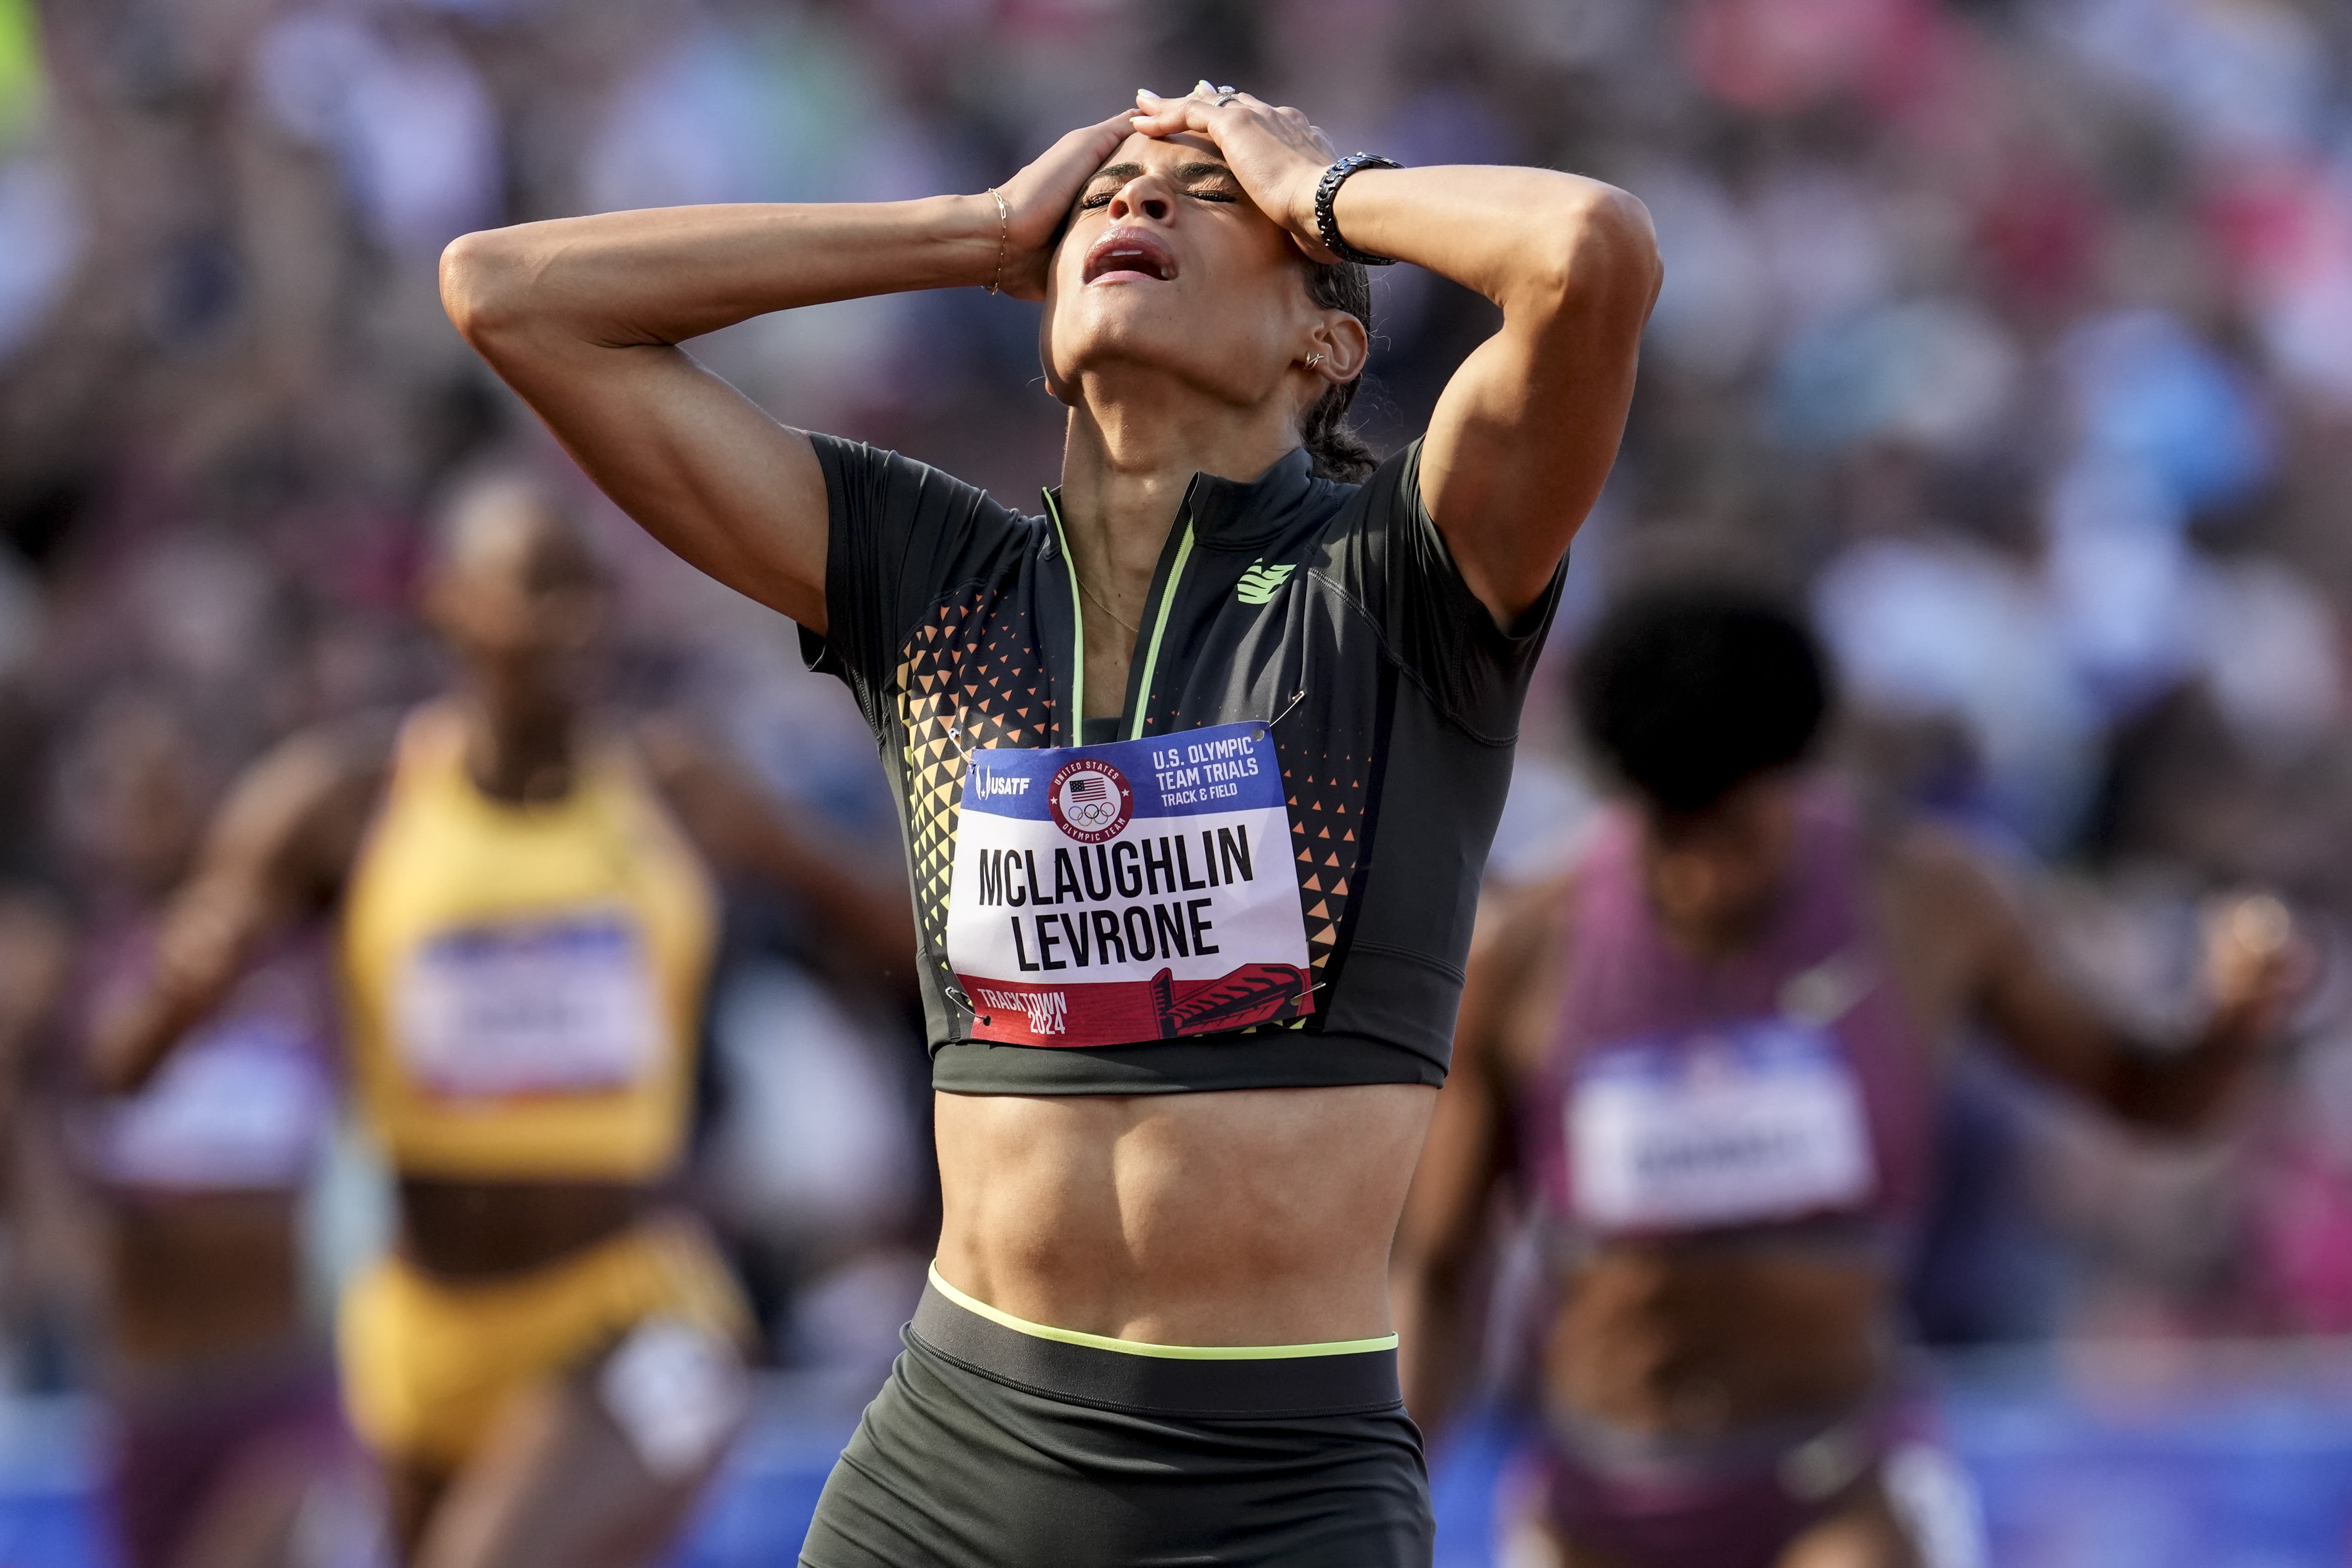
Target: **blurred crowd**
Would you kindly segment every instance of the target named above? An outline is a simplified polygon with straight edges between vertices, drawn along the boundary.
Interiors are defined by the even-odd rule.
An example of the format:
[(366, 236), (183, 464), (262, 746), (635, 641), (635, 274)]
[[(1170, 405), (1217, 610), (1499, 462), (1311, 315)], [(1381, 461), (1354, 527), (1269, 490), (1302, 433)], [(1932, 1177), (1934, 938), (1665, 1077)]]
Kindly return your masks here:
[[(446, 326), (435, 290), (440, 247), (467, 229), (573, 213), (698, 201), (882, 199), (982, 187), (1133, 91), (1211, 78), (1305, 107), (1336, 142), (1406, 161), (1550, 163), (1617, 182), (1649, 205), (1668, 268), (1622, 457), (1576, 555), (1493, 874), (1525, 879), (1557, 862), (1593, 801), (1559, 695), (1580, 628), (1617, 584), (1726, 561), (1809, 597), (1843, 679), (1839, 758), (1873, 789), (1958, 822), (2011, 865), (2081, 974), (2126, 1016), (2159, 1022), (2189, 1013), (2200, 900), (2247, 884), (2280, 889), (2314, 934), (2316, 976), (2292, 1037), (2227, 1135), (2184, 1150), (2146, 1148), (1983, 1062), (1963, 1073), (1946, 1110), (1950, 1171), (1913, 1303), (1930, 1340), (1958, 1344), (2062, 1334), (2239, 1334), (2352, 1330), (2352, 974), (2336, 961), (2352, 906), (2352, 12), (2328, 0), (0, 0), (0, 859), (10, 906), (93, 921), (126, 876), (168, 880), (233, 770), (300, 723), (418, 700), (439, 673), (411, 603), (427, 520), (454, 486), (492, 470), (531, 470), (587, 508), (624, 583), (624, 632), (606, 671), (615, 701), (694, 711), (829, 838), (893, 858), (896, 829), (868, 737), (844, 693), (801, 669), (789, 625), (677, 566), (603, 504)], [(777, 1364), (878, 1368), (920, 1279), (931, 1215), (922, 1051), (902, 997), (816, 965), (804, 910), (749, 889), (735, 895), (706, 1057), (694, 1186), (751, 1283)], [(860, 301), (747, 323), (697, 351), (782, 420), (897, 447), (1019, 500), (1056, 472), (1061, 412), (1038, 384), (1033, 308), (974, 291)], [(91, 1376), (89, 1229), (40, 1127), (60, 1041), (31, 1032), (15, 1062), (5, 1323), (18, 1387), (68, 1386)], [(1417, 433), (1447, 373), (1493, 323), (1485, 301), (1402, 268), (1380, 277), (1367, 430), (1384, 447)], [(320, 1292), (383, 1223), (361, 1149), (325, 1161), (309, 1223)], [(140, 747), (166, 755), (139, 803), (108, 805), (101, 779)]]

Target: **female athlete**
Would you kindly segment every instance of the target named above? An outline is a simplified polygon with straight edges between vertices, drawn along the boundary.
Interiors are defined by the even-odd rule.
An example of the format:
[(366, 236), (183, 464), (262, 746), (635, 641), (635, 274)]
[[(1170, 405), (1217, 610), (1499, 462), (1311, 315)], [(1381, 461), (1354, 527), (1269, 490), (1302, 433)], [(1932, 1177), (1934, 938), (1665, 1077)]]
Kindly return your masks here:
[[(799, 622), (811, 659), (849, 684), (903, 801), (933, 1062), (944, 1219), (935, 1266), (898, 1365), (828, 1482), (803, 1557), (818, 1567), (1217, 1561), (1368, 1567), (1427, 1561), (1431, 1531), (1419, 1438), (1400, 1403), (1385, 1275), (1390, 1239), (1445, 1066), (1480, 871), (1508, 777), (1517, 713), (1570, 541), (1612, 465), (1660, 270), (1644, 211), (1624, 193), (1564, 173), (1506, 167), (1402, 169), (1334, 153), (1302, 114), (1205, 84), (1070, 133), (997, 190), (906, 203), (714, 207), (604, 215), (466, 237), (444, 256), (443, 297), (457, 326), (622, 506), (691, 563)], [(1061, 479), (1035, 517), (897, 454), (781, 426), (693, 363), (679, 342), (759, 313), (877, 293), (977, 286), (1041, 300), (1045, 384), (1069, 408)], [(1424, 437), (1377, 466), (1340, 423), (1370, 345), (1365, 260), (1413, 261), (1495, 300), (1503, 324), (1454, 374)]]
[(1578, 660), (1579, 717), (1626, 792), (1565, 876), (1499, 895), (1479, 931), (1455, 1055), (1398, 1240), (1399, 1302), (1412, 1330), (1412, 1408), (1434, 1422), (1466, 1348), (1465, 1286), (1497, 1184), (1512, 1183), (1531, 1216), (1546, 1287), (1528, 1361), (1541, 1435), (1527, 1459), (1528, 1559), (1579, 1568), (1914, 1568), (1964, 1560), (1970, 1521), (1939, 1505), (1960, 1483), (1927, 1433), (1901, 1364), (1900, 1281), (1928, 1196), (1938, 1079), (1965, 1026), (1981, 1025), (2026, 1068), (2141, 1126), (2179, 1131), (2198, 1125), (2240, 1084), (2281, 1012), (2288, 929), (2275, 900), (2242, 900), (2209, 933), (2212, 1014), (2194, 1039), (2142, 1043), (2112, 1026), (2056, 975), (1989, 868), (1955, 837), (1920, 824), (1872, 824), (1832, 783), (1801, 767), (1828, 707), (1826, 669), (1803, 623), (1745, 589), (1685, 584), (1633, 595), (1606, 615)]
[(760, 790), (672, 722), (598, 712), (583, 679), (606, 602), (602, 570), (563, 509), (530, 486), (478, 488), (450, 514), (426, 606), (457, 658), (456, 690), (394, 722), (364, 720), (298, 732), (239, 779), (162, 921), (150, 963), (92, 1032), (90, 1074), (103, 1089), (131, 1090), (158, 1075), (276, 935), (310, 916), (333, 911), (353, 1095), (398, 1184), (398, 1245), (345, 1291), (337, 1323), (343, 1390), (354, 1427), (383, 1466), (400, 1560), (417, 1568), (636, 1568), (656, 1560), (717, 1464), (744, 1408), (740, 1358), (750, 1325), (730, 1276), (700, 1229), (667, 1192), (687, 1142), (692, 1069), (715, 934), (712, 867), (783, 886), (878, 967), (905, 942), (905, 903), (840, 868), (783, 820)]

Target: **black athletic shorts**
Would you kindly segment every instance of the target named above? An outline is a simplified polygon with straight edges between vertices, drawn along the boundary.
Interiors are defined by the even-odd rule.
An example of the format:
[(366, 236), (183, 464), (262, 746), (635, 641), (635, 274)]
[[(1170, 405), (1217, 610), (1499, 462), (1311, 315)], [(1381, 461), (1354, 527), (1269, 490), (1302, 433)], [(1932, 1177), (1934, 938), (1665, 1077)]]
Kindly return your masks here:
[(1428, 1568), (1433, 1531), (1420, 1433), (1402, 1407), (1394, 1349), (1269, 1359), (1171, 1359), (1037, 1337), (982, 1317), (927, 1288), (887, 1384), (872, 1404), (825, 1485), (800, 1560), (803, 1568), (1160, 1568), (1255, 1563), (1297, 1568)]

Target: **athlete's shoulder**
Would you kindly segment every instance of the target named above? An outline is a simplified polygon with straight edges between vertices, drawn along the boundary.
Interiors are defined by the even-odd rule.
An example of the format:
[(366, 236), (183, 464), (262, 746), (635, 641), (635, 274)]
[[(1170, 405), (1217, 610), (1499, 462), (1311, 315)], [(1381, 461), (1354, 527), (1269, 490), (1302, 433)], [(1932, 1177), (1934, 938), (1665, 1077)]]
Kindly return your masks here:
[(976, 521), (1025, 534), (1042, 535), (1045, 519), (1005, 504), (987, 489), (941, 468), (901, 452), (840, 437), (811, 432), (809, 438), (827, 484), (828, 500), (837, 520), (900, 531), (928, 517), (948, 518), (966, 526)]
[(1344, 480), (1318, 476), (1309, 480), (1308, 500), (1302, 510), (1318, 516), (1326, 525), (1382, 521), (1397, 517), (1425, 518), (1427, 513), (1421, 504), (1418, 479), (1422, 438), (1417, 437), (1382, 458), (1359, 479)]
[(1988, 952), (2014, 921), (2014, 880), (1989, 854), (1956, 827), (1929, 818), (1914, 816), (1894, 825), (1879, 839), (1871, 861), (1884, 911), (1896, 923), (1898, 938), (1934, 942), (1950, 955)]
[(268, 780), (291, 795), (307, 798), (380, 786), (388, 774), (404, 732), (431, 710), (380, 708), (320, 721), (293, 731), (263, 753), (247, 773), (249, 780)]

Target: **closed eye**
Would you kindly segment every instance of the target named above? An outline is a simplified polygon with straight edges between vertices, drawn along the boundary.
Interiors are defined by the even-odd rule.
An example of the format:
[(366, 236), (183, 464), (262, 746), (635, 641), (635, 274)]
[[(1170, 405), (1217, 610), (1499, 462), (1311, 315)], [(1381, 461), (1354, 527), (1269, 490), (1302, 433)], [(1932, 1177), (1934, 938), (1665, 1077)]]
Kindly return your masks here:
[[(1239, 193), (1231, 187), (1220, 186), (1202, 186), (1187, 190), (1183, 194), (1197, 201), (1224, 204), (1231, 204), (1239, 200)], [(1116, 193), (1116, 189), (1105, 189), (1084, 196), (1077, 205), (1080, 212), (1097, 210), (1106, 207)]]

